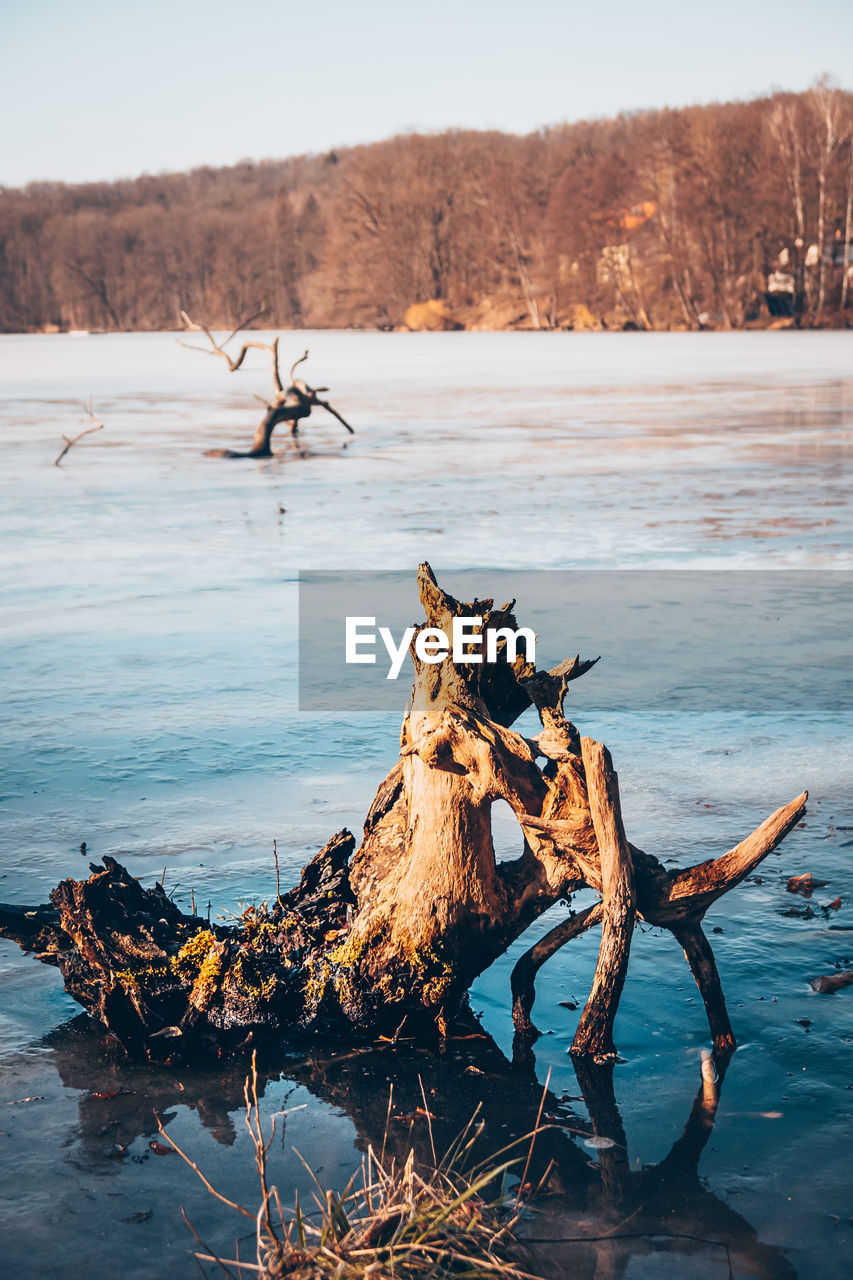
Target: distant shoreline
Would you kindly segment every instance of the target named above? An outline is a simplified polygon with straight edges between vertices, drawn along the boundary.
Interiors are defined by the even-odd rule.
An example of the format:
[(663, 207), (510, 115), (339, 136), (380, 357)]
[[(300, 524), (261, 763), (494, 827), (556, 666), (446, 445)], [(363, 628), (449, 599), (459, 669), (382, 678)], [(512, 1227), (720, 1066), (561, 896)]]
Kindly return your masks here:
[[(399, 333), (503, 333), (508, 332), (550, 334), (557, 333), (613, 334), (630, 332), (650, 334), (673, 333), (718, 333), (795, 332), (802, 333), (853, 331), (853, 312), (833, 317), (824, 317), (820, 324), (796, 324), (792, 318), (769, 318), (730, 328), (709, 324), (692, 330), (683, 325), (655, 326), (645, 330), (629, 323), (620, 327), (603, 325), (576, 327), (570, 324), (534, 329), (531, 325), (512, 324), (497, 326), (455, 324), (414, 328), (405, 324), (384, 328), (376, 326), (330, 325), (297, 327), (287, 326), (240, 330), (245, 333), (287, 333), (294, 334), (318, 332)], [(68, 330), (48, 327), (39, 329), (0, 330), (0, 337), (43, 336), (80, 339), (95, 336), (110, 336), (170, 334), (180, 337), (186, 333), (182, 329), (155, 328)]]
[(22, 189), (0, 189), (0, 330), (7, 332), (82, 331), (157, 332), (179, 327), (184, 311), (198, 324), (229, 331), (260, 322), (271, 329), (674, 331), (849, 327), (853, 316), (853, 94), (820, 81), (806, 92), (579, 121), (522, 135), (476, 130), (412, 133), (321, 154), (101, 183), (34, 183)]

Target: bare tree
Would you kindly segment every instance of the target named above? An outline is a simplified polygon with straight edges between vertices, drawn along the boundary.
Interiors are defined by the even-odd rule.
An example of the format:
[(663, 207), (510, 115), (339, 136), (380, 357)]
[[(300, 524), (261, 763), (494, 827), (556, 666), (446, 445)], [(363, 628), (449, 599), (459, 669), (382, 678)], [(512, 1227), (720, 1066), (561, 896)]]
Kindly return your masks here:
[(847, 177), (844, 234), (844, 245), (842, 259), (842, 279), (840, 303), (840, 308), (842, 312), (846, 309), (850, 270), (850, 258), (851, 236), (853, 236), (853, 136), (849, 136), (849, 155), (847, 171)]
[(841, 96), (838, 89), (831, 87), (825, 77), (809, 90), (809, 99), (816, 127), (817, 141), (817, 180), (818, 186), (817, 243), (819, 264), (818, 291), (815, 309), (815, 319), (820, 319), (824, 309), (826, 294), (827, 187), (829, 168), (837, 150), (845, 140), (841, 124)]
[(291, 435), (297, 435), (299, 421), (309, 416), (313, 407), (321, 407), (337, 419), (351, 435), (355, 431), (329, 402), (320, 398), (326, 387), (314, 388), (294, 376), (298, 366), (308, 359), (308, 349), (291, 365), (286, 388), (282, 380), (279, 367), (279, 337), (275, 337), (271, 343), (250, 340), (243, 343), (235, 358), (226, 349), (229, 343), (254, 320), (264, 313), (262, 308), (240, 322), (228, 335), (222, 343), (217, 343), (209, 327), (193, 321), (183, 310), (181, 316), (188, 331), (204, 333), (210, 344), (209, 348), (180, 343), (190, 349), (221, 357), (233, 373), (241, 368), (249, 350), (255, 349), (270, 353), (275, 394), (266, 407), (266, 413), (256, 429), (251, 448), (246, 451), (220, 449), (207, 451), (205, 456), (228, 458), (264, 458), (272, 456), (271, 439), (276, 426), (283, 422), (289, 424)]
[(792, 206), (794, 231), (795, 314), (800, 315), (804, 309), (805, 295), (806, 215), (803, 173), (803, 156), (804, 150), (799, 115), (799, 104), (797, 100), (775, 102), (770, 115), (770, 130), (783, 165)]
[(655, 219), (659, 240), (671, 266), (670, 279), (685, 323), (689, 329), (700, 329), (699, 312), (695, 298), (690, 264), (692, 256), (687, 227), (684, 223), (679, 206), (678, 180), (680, 167), (669, 138), (664, 138), (652, 151), (650, 164), (646, 166), (644, 174), (656, 208)]

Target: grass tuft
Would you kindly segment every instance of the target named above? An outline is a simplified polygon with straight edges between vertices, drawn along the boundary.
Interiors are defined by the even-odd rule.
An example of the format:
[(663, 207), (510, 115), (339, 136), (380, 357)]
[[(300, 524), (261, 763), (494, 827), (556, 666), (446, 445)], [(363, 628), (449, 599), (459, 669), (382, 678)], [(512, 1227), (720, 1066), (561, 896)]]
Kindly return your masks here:
[(255, 1058), (245, 1084), (246, 1120), (252, 1140), (261, 1193), (260, 1208), (252, 1212), (220, 1195), (179, 1147), (161, 1132), (219, 1200), (255, 1221), (255, 1261), (220, 1258), (206, 1248), (197, 1235), (199, 1262), (215, 1263), (232, 1280), (384, 1280), (415, 1280), (448, 1277), (482, 1280), (499, 1275), (507, 1280), (538, 1280), (529, 1270), (521, 1269), (526, 1251), (513, 1233), (522, 1208), (520, 1194), (511, 1197), (506, 1184), (509, 1171), (524, 1159), (524, 1153), (502, 1160), (513, 1149), (528, 1144), (523, 1184), (538, 1128), (491, 1160), (474, 1164), (473, 1149), (483, 1127), (476, 1112), (439, 1161), (436, 1157), (430, 1128), (432, 1163), (425, 1167), (418, 1162), (411, 1147), (402, 1158), (387, 1154), (387, 1131), (379, 1154), (371, 1145), (356, 1172), (340, 1193), (323, 1186), (303, 1159), (314, 1184), (312, 1207), (306, 1208), (295, 1195), (292, 1209), (283, 1205), (277, 1188), (268, 1184), (267, 1155), (275, 1133), (275, 1122), (268, 1138), (264, 1137), (258, 1103)]

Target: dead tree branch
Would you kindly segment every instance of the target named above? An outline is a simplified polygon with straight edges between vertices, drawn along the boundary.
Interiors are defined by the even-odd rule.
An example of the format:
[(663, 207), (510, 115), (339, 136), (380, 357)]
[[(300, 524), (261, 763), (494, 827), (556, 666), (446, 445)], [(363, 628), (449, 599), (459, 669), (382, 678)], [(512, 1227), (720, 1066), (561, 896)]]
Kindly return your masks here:
[(185, 343), (179, 340), (179, 344), (187, 349), (217, 356), (225, 360), (231, 373), (240, 369), (249, 350), (256, 349), (271, 354), (273, 363), (273, 375), (278, 391), (282, 390), (278, 367), (278, 341), (277, 337), (271, 344), (257, 341), (248, 341), (243, 344), (235, 359), (225, 349), (230, 341), (240, 332), (246, 329), (251, 322), (264, 314), (265, 306), (239, 322), (221, 344), (217, 343), (208, 327), (191, 319), (185, 311), (181, 310), (180, 314), (188, 332), (201, 332), (209, 339), (210, 349)]
[(601, 1058), (614, 1055), (612, 1028), (627, 970), (636, 906), (632, 860), (622, 820), (617, 778), (607, 748), (589, 738), (582, 738), (581, 745), (591, 813), (599, 853), (603, 894), (601, 947), (592, 988), (572, 1045), (572, 1052)]
[(95, 418), (92, 408), (92, 401), (90, 397), (89, 402), (84, 408), (89, 417), (95, 424), (85, 429), (72, 438), (62, 435), (65, 442), (65, 446), (55, 460), (53, 465), (60, 466), (63, 459), (73, 445), (86, 436), (103, 429), (104, 424)]
[(308, 359), (310, 350), (306, 349), (301, 357), (294, 361), (289, 372), (289, 381), (292, 385), (295, 381), (294, 377), (295, 371), (297, 367)]
[(187, 331), (204, 333), (210, 344), (210, 349), (180, 342), (185, 348), (220, 357), (225, 360), (231, 373), (240, 369), (249, 350), (255, 349), (270, 353), (272, 362), (272, 374), (275, 393), (271, 401), (266, 403), (266, 414), (258, 426), (250, 449), (245, 451), (226, 449), (208, 450), (205, 456), (229, 458), (264, 458), (272, 456), (271, 437), (277, 425), (287, 422), (292, 436), (298, 435), (298, 421), (310, 416), (313, 407), (321, 407), (338, 420), (351, 435), (355, 430), (329, 402), (320, 398), (320, 393), (327, 391), (327, 387), (313, 388), (304, 381), (295, 377), (295, 371), (309, 356), (308, 349), (291, 365), (286, 388), (281, 377), (279, 363), (279, 338), (275, 337), (271, 343), (252, 341), (244, 342), (235, 358), (226, 349), (230, 341), (242, 330), (265, 311), (263, 307), (237, 325), (221, 343), (217, 343), (207, 325), (193, 321), (185, 311), (180, 312)]
[(511, 989), (513, 997), (513, 1019), (516, 1032), (529, 1037), (536, 1037), (538, 1033), (530, 1020), (530, 1015), (535, 999), (535, 977), (542, 965), (567, 943), (601, 921), (603, 913), (602, 903), (597, 903), (592, 906), (563, 920), (536, 942), (516, 963), (511, 976)]

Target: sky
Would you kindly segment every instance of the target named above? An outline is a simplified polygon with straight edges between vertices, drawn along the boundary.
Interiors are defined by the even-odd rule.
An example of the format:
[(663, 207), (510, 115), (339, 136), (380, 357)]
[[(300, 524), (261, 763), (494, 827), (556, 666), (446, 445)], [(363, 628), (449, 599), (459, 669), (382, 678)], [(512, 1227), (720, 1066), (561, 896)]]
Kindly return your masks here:
[(522, 133), (550, 124), (638, 109), (758, 96), (777, 88), (801, 90), (825, 73), (844, 88), (853, 88), (853, 3), (849, 0), (642, 0), (526, 0), (138, 0), (0, 0), (0, 112), (5, 123), (0, 151), (0, 186), (17, 186), (33, 180), (90, 181), (323, 151), (416, 129), (493, 128)]

